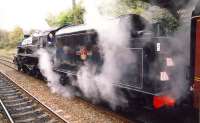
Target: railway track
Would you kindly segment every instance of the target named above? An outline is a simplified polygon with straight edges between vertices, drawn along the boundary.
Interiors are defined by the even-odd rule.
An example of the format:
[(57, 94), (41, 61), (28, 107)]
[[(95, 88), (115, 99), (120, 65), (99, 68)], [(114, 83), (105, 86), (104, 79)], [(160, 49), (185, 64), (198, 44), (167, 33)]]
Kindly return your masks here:
[(7, 121), (6, 122), (6, 123), (9, 122), (10, 123), (14, 123), (13, 119), (11, 118), (10, 114), (5, 106), (5, 105), (0, 98), (0, 104), (1, 110), (0, 110), (2, 114), (1, 113), (2, 117), (1, 115), (1, 120), (5, 120), (3, 122)]
[[(110, 116), (116, 117), (123, 120), (124, 121), (130, 123), (134, 122), (129, 120), (128, 119), (121, 116), (111, 111), (107, 111), (108, 109), (101, 107), (103, 106), (98, 106), (91, 103), (87, 100), (85, 99), (80, 98), (79, 99), (83, 101), (81, 102), (88, 104), (86, 105), (90, 105), (90, 106), (95, 108), (102, 112), (103, 112), (107, 115), (112, 115)], [(17, 68), (13, 66), (15, 65), (11, 60), (11, 59), (4, 57), (0, 57), (0, 64), (2, 64), (12, 69), (17, 70)]]
[(11, 123), (25, 123), (30, 122), (41, 123), (45, 122), (50, 123), (63, 123), (67, 122), (58, 115), (56, 114), (49, 108), (43, 104), (33, 96), (25, 90), (13, 82), (9, 77), (5, 75), (0, 72), (0, 102), (3, 108), (7, 118)]
[(12, 60), (13, 59), (10, 59), (6, 58), (6, 59), (2, 57), (0, 57), (0, 64), (2, 64), (10, 68), (17, 70), (17, 68), (13, 65), (15, 65)]
[[(134, 117), (136, 116), (130, 115), (129, 114), (130, 112), (123, 117), (124, 114), (120, 113), (122, 112), (116, 113), (115, 114), (112, 110), (111, 112), (106, 105), (107, 108), (104, 107), (106, 106), (102, 106), (101, 104), (97, 106), (97, 105), (91, 103), (89, 100), (77, 97), (79, 98), (79, 99), (83, 101), (83, 103), (85, 103), (99, 110), (100, 111), (104, 112), (106, 115), (110, 115), (114, 117), (116, 117), (123, 120), (124, 121), (128, 123), (154, 123), (154, 122), (153, 122), (149, 119), (149, 115), (150, 116), (152, 115), (148, 113), (148, 117), (146, 112), (145, 115), (146, 116), (139, 116), (139, 118)], [(8, 67), (17, 71), (17, 69), (18, 68), (14, 67), (14, 63), (11, 60), (11, 59), (6, 58), (2, 57), (0, 57), (0, 64), (2, 64)], [(136, 112), (132, 112), (130, 113), (134, 113)], [(155, 123), (159, 123), (160, 122), (156, 122)]]

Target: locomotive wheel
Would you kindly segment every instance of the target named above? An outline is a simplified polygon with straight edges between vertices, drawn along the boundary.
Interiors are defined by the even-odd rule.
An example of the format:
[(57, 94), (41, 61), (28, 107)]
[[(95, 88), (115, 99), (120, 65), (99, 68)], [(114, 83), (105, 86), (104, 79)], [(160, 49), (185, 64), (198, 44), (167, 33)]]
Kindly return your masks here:
[(24, 66), (22, 66), (22, 72), (26, 73), (26, 70)]
[(34, 66), (32, 70), (30, 70), (30, 74), (33, 76), (36, 76), (37, 74), (38, 69), (35, 67)]
[(18, 63), (17, 66), (17, 70), (20, 71), (21, 71), (22, 68), (21, 67)]
[(64, 75), (62, 75), (60, 76), (60, 80), (59, 80), (61, 85), (63, 85), (63, 86), (67, 84), (70, 80), (68, 76)]
[(39, 79), (42, 79), (41, 74), (39, 71), (36, 71), (35, 77)]
[(22, 72), (30, 74), (29, 73), (29, 72), (25, 65), (23, 65), (22, 68)]

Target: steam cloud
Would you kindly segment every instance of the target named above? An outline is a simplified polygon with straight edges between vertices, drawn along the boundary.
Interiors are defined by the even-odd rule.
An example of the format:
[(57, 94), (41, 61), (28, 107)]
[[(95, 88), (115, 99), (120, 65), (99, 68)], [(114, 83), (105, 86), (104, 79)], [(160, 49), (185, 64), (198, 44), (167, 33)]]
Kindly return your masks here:
[[(90, 26), (97, 30), (99, 36), (99, 40), (98, 45), (102, 53), (102, 56), (104, 60), (100, 73), (97, 73), (98, 69), (95, 65), (88, 63), (81, 67), (77, 74), (78, 74), (77, 80), (75, 85), (79, 87), (85, 96), (89, 98), (94, 102), (98, 102), (101, 98), (102, 99), (108, 102), (113, 109), (118, 105), (125, 106), (128, 102), (124, 96), (123, 92), (117, 91), (113, 83), (119, 82), (123, 74), (128, 68), (129, 65), (137, 61), (135, 57), (130, 51), (125, 48), (129, 46), (130, 36), (129, 38), (130, 27), (129, 23), (124, 25), (127, 27), (121, 28), (119, 20), (111, 21), (107, 21), (107, 17), (103, 16), (102, 15), (97, 6), (102, 2), (91, 0), (84, 0), (84, 6), (86, 10), (85, 19), (85, 24)], [(172, 81), (172, 91), (176, 98), (179, 99), (185, 95), (184, 91), (188, 84), (188, 80), (184, 79), (185, 73), (182, 66), (188, 64), (187, 52), (183, 51), (187, 46), (187, 51), (189, 51), (189, 43), (189, 32), (188, 28), (180, 28), (176, 33), (174, 37), (171, 37), (172, 40), (170, 49), (173, 51), (175, 50), (179, 52), (178, 54), (175, 54), (174, 59), (176, 67), (176, 72), (173, 74), (177, 74), (174, 84)], [(67, 86), (62, 86), (59, 82), (60, 76), (53, 71), (50, 56), (46, 50), (41, 49), (37, 52), (39, 55), (39, 66), (42, 73), (47, 78), (48, 82), (48, 86), (51, 88), (52, 92), (56, 92), (64, 96), (69, 97), (75, 95), (74, 90)], [(108, 0), (109, 6), (114, 6), (118, 3), (114, 0)]]
[(73, 96), (73, 90), (68, 86), (62, 86), (59, 81), (60, 80), (60, 76), (56, 73), (53, 70), (51, 60), (51, 55), (44, 49), (39, 49), (36, 53), (38, 56), (39, 54), (39, 67), (41, 72), (43, 76), (45, 76), (48, 82), (48, 86), (49, 86), (52, 92), (52, 93), (56, 93), (60, 94), (65, 97), (68, 97), (69, 98)]
[[(127, 69), (129, 65), (135, 61), (134, 56), (129, 50), (125, 49), (129, 44), (130, 39), (129, 34), (130, 31), (128, 27), (131, 27), (127, 24), (125, 28), (119, 28), (123, 26), (119, 24), (119, 20), (112, 21), (108, 21), (108, 19), (102, 15), (101, 15), (99, 10), (97, 9), (99, 4), (97, 1), (87, 0), (85, 3), (86, 12), (85, 19), (85, 23), (90, 26), (94, 28), (98, 32), (99, 40), (98, 45), (101, 49), (102, 55), (104, 60), (102, 68), (100, 73), (96, 74), (95, 75), (96, 70), (96, 66), (93, 65), (88, 63), (79, 70), (78, 74), (79, 74), (77, 82), (78, 82), (78, 85), (81, 89), (85, 95), (87, 97), (91, 98), (95, 102), (99, 100), (97, 99), (102, 99), (108, 102), (113, 109), (118, 105), (124, 106), (128, 103), (124, 96), (122, 92), (117, 91), (114, 85), (113, 84), (120, 81), (121, 78), (123, 73)], [(115, 4), (114, 2), (111, 4)]]
[[(191, 19), (192, 11), (193, 11), (198, 0), (190, 0), (192, 1), (188, 2), (182, 13), (181, 12), (178, 14), (182, 14), (182, 16), (180, 16), (180, 21), (179, 19), (180, 26), (176, 32), (170, 37), (171, 41), (170, 39), (171, 46), (170, 49), (169, 49), (171, 53), (175, 63), (175, 68), (173, 73), (169, 73), (176, 75), (173, 82), (171, 83), (172, 91), (171, 89), (172, 96), (174, 96), (178, 101), (179, 102), (186, 97), (187, 97), (187, 91), (189, 87), (189, 83), (190, 79), (188, 79), (189, 75), (187, 74), (189, 74), (190, 56), (190, 35)], [(188, 66), (187, 67), (187, 68), (184, 67)], [(173, 53), (176, 52), (175, 54)]]

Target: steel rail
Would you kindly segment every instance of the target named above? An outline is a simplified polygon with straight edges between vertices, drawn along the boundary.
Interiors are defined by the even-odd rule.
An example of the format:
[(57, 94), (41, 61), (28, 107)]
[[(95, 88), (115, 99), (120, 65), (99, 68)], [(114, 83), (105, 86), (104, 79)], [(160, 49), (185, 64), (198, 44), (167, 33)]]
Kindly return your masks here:
[(1, 73), (3, 75), (15, 85), (20, 89), (18, 90), (21, 90), (23, 92), (31, 99), (36, 103), (43, 107), (44, 110), (50, 115), (58, 118), (60, 122), (70, 123), (68, 122), (70, 121), (67, 121), (58, 114), (51, 109), (51, 108), (44, 104), (40, 101), (38, 101), (40, 100), (31, 94), (25, 89), (19, 85), (15, 83), (13, 79), (8, 76), (0, 71), (0, 75)]
[(0, 98), (0, 103), (6, 115), (6, 116), (10, 123), (14, 123), (14, 122), (9, 112), (5, 106), (1, 99)]

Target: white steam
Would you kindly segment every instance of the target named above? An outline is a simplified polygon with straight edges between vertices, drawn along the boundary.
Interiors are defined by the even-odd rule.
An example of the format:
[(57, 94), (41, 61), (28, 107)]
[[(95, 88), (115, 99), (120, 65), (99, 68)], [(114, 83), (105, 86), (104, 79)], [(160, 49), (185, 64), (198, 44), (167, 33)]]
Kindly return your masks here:
[[(180, 26), (176, 32), (170, 37), (171, 39), (170, 41), (171, 45), (170, 49), (172, 53), (173, 58), (175, 63), (175, 69), (173, 73), (170, 73), (176, 75), (174, 79), (174, 82), (171, 83), (172, 89), (172, 95), (176, 97), (178, 101), (180, 101), (186, 97), (187, 97), (190, 80), (189, 78), (188, 80), (189, 75), (190, 55), (190, 47), (191, 43), (190, 38), (191, 16), (197, 2), (197, 0), (191, 0), (182, 11), (179, 12), (180, 16)], [(177, 53), (173, 53), (174, 50)]]
[(135, 60), (134, 56), (131, 52), (131, 51), (125, 48), (129, 45), (130, 37), (130, 28), (129, 30), (130, 25), (127, 24), (124, 28), (121, 24), (120, 26), (119, 20), (109, 20), (108, 22), (108, 19), (102, 15), (98, 9), (98, 5), (99, 5), (97, 1), (87, 0), (85, 3), (86, 13), (85, 18), (85, 22), (96, 30), (98, 34), (98, 47), (100, 47), (102, 55), (104, 61), (100, 73), (96, 74), (96, 66), (92, 64), (88, 63), (83, 66), (79, 71), (78, 74), (79, 74), (77, 82), (78, 82), (78, 85), (81, 89), (86, 97), (93, 99), (94, 102), (99, 101), (97, 100), (102, 99), (106, 101), (110, 104), (112, 108), (114, 108), (118, 105), (124, 106), (128, 103), (124, 96), (122, 92), (117, 91), (114, 84), (117, 84), (120, 80), (123, 74), (128, 68), (128, 66), (134, 62), (135, 62)]
[(72, 97), (73, 93), (72, 94), (72, 89), (69, 88), (71, 87), (66, 86), (62, 86), (59, 81), (60, 80), (60, 76), (56, 73), (53, 70), (52, 64), (51, 61), (52, 61), (51, 59), (51, 55), (44, 49), (39, 49), (37, 52), (37, 53), (39, 56), (39, 67), (41, 72), (44, 77), (46, 77), (47, 81), (48, 81), (48, 85), (50, 88), (52, 92), (53, 93), (57, 93), (65, 97), (70, 97), (68, 98)]

